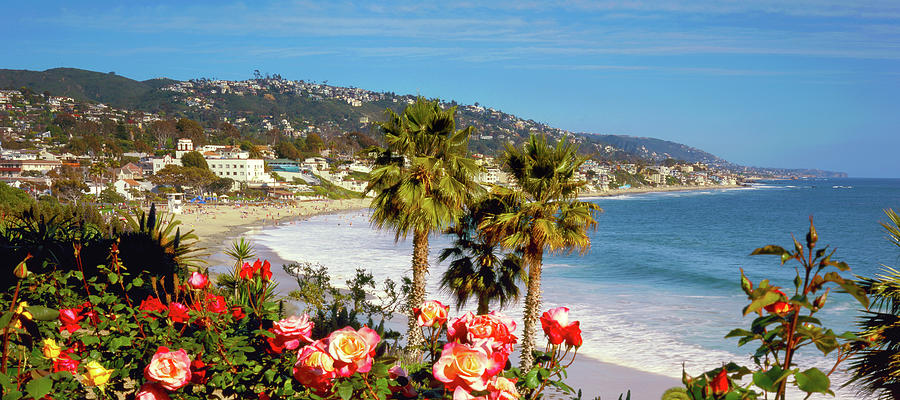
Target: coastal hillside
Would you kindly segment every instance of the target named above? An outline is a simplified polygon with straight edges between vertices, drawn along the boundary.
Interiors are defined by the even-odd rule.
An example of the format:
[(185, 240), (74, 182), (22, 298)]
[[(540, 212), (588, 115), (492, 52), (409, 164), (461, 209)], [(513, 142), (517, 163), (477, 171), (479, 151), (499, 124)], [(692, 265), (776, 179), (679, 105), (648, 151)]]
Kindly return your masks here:
[[(252, 79), (241, 81), (228, 81), (203, 78), (184, 81), (162, 78), (138, 81), (110, 72), (106, 73), (70, 68), (56, 68), (43, 71), (0, 69), (0, 89), (26, 89), (34, 94), (69, 97), (78, 101), (98, 103), (119, 109), (198, 121), (209, 134), (239, 131), (242, 138), (271, 143), (278, 137), (295, 137), (315, 133), (327, 141), (342, 141), (349, 134), (363, 137), (362, 142), (378, 141), (378, 130), (373, 123), (384, 119), (385, 108), (398, 111), (415, 100), (415, 95), (390, 92), (376, 92), (354, 87), (343, 87), (302, 80), (287, 80), (278, 75), (262, 75), (256, 70)], [(475, 126), (475, 133), (470, 141), (470, 151), (490, 155), (499, 154), (507, 142), (520, 143), (533, 132), (554, 138), (571, 137), (581, 143), (580, 152), (598, 159), (616, 162), (659, 163), (669, 160), (692, 163), (701, 163), (766, 174), (768, 169), (738, 166), (705, 151), (682, 144), (655, 138), (568, 131), (479, 104), (462, 104), (446, 99), (441, 101), (444, 107), (456, 106), (458, 122), (461, 126)], [(814, 171), (815, 176), (842, 176), (829, 171)]]

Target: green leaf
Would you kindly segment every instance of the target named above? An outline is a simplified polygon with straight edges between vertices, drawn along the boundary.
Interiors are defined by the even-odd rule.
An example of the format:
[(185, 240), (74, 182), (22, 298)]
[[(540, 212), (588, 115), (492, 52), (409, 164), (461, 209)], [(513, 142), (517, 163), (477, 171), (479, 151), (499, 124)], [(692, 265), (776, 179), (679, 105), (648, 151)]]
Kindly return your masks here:
[(14, 314), (15, 313), (9, 312), (5, 312), (0, 319), (0, 329), (2, 329), (6, 328), (9, 324)]
[(353, 385), (350, 381), (346, 381), (341, 383), (338, 387), (338, 393), (340, 397), (344, 400), (348, 400), (352, 397), (354, 390)]
[(866, 294), (865, 290), (858, 286), (852, 281), (844, 281), (837, 283), (840, 285), (844, 292), (851, 294), (865, 309), (869, 309), (869, 300)]
[(10, 391), (10, 392), (3, 395), (2, 400), (17, 400), (21, 398), (22, 398), (22, 393), (14, 390), (15, 391)]
[(753, 335), (753, 333), (749, 331), (742, 329), (735, 329), (731, 331), (725, 336), (725, 338), (736, 337), (741, 337)]
[(53, 383), (51, 379), (47, 377), (42, 377), (37, 379), (33, 379), (25, 385), (25, 389), (29, 396), (33, 397), (35, 399), (39, 399), (50, 393), (52, 390)]
[(143, 280), (139, 277), (137, 277), (132, 280), (132, 284), (136, 287), (139, 287), (143, 285), (144, 284)]
[(755, 249), (750, 255), (778, 255), (783, 257), (786, 253), (790, 257), (790, 253), (782, 247), (775, 245), (768, 245), (763, 247)]
[(525, 376), (524, 380), (527, 388), (537, 388), (539, 385), (538, 373), (537, 369), (533, 369), (528, 372)]
[(816, 368), (811, 368), (805, 371), (795, 373), (794, 376), (798, 388), (808, 393), (816, 393), (833, 394), (830, 390), (830, 381), (827, 375)]
[(34, 320), (43, 321), (52, 321), (57, 320), (59, 315), (59, 311), (55, 309), (50, 308), (41, 306), (30, 306), (26, 308), (31, 314)]
[(118, 283), (119, 279), (119, 278), (118, 274), (111, 272), (107, 275), (109, 280), (110, 284), (114, 284)]
[(83, 336), (81, 339), (85, 346), (90, 346), (99, 343), (100, 339), (98, 337), (94, 336)]
[(781, 300), (781, 295), (773, 291), (767, 291), (765, 294), (757, 298), (750, 303), (743, 311), (743, 315), (746, 315), (752, 312), (756, 312), (762, 309), (766, 306), (773, 304), (780, 300)]
[(753, 383), (757, 386), (768, 392), (776, 392), (781, 381), (787, 377), (790, 373), (790, 371), (784, 371), (777, 365), (766, 371), (759, 371), (753, 374)]

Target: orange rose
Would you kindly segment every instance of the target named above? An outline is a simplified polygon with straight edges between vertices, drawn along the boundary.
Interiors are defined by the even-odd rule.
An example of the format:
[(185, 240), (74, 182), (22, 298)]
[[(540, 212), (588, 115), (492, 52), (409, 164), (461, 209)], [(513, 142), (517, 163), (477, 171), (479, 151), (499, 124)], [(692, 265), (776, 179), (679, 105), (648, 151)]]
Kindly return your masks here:
[(330, 334), (328, 338), (328, 352), (335, 361), (335, 365), (339, 376), (344, 377), (349, 376), (358, 371), (364, 373), (370, 370), (377, 345), (380, 341), (380, 336), (373, 330), (364, 326), (357, 331), (348, 326), (340, 330), (335, 331)]
[(171, 351), (166, 347), (159, 347), (157, 351), (153, 356), (150, 363), (145, 367), (144, 372), (145, 378), (153, 382), (157, 382), (164, 388), (171, 391), (176, 390), (186, 385), (191, 380), (191, 372), (190, 367), (191, 361), (183, 348), (176, 351)]
[(417, 322), (420, 327), (424, 327), (441, 326), (446, 322), (449, 309), (449, 306), (444, 306), (440, 301), (433, 300), (423, 302), (418, 308), (413, 308), (414, 314), (417, 318)]
[(461, 388), (467, 392), (487, 390), (487, 381), (505, 367), (505, 361), (501, 364), (494, 359), (491, 347), (490, 340), (480, 340), (475, 344), (471, 345), (452, 342), (446, 344), (443, 348), (440, 359), (433, 365), (433, 375), (437, 380), (444, 382), (446, 390), (454, 390)]
[(298, 354), (298, 357), (293, 369), (294, 377), (305, 386), (312, 388), (319, 392), (327, 391), (331, 386), (333, 379), (338, 375), (334, 365), (335, 361), (328, 352), (324, 343), (320, 340), (302, 348)]

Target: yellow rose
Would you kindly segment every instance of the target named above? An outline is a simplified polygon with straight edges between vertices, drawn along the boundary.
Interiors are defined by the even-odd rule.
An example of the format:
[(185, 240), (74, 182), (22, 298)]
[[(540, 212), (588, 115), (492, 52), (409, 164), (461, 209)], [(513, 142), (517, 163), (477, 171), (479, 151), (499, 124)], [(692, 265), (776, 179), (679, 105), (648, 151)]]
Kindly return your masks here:
[[(21, 318), (30, 320), (33, 318), (32, 314), (28, 311), (26, 309), (28, 306), (27, 302), (21, 302), (17, 307), (15, 311)], [(21, 322), (17, 318), (14, 325), (14, 328), (18, 329), (22, 328)]]
[(107, 383), (113, 371), (105, 368), (97, 361), (90, 361), (85, 365), (86, 373), (83, 375), (85, 384), (88, 386), (95, 386), (102, 387)]
[(42, 341), (43, 344), (42, 351), (45, 357), (49, 359), (54, 360), (58, 358), (61, 352), (61, 348), (56, 342), (53, 338), (47, 338)]

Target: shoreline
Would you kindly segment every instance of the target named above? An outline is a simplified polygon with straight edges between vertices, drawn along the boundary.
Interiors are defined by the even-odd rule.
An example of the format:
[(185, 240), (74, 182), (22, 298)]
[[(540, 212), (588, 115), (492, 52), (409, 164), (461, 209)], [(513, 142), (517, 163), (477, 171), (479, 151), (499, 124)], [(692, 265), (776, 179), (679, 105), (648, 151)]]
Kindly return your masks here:
[(734, 184), (736, 185), (712, 185), (706, 186), (684, 185), (656, 187), (644, 187), (625, 189), (612, 189), (604, 191), (586, 192), (577, 197), (583, 199), (610, 197), (623, 195), (642, 194), (662, 192), (686, 192), (691, 191), (722, 190), (744, 188), (749, 187), (749, 185)]

